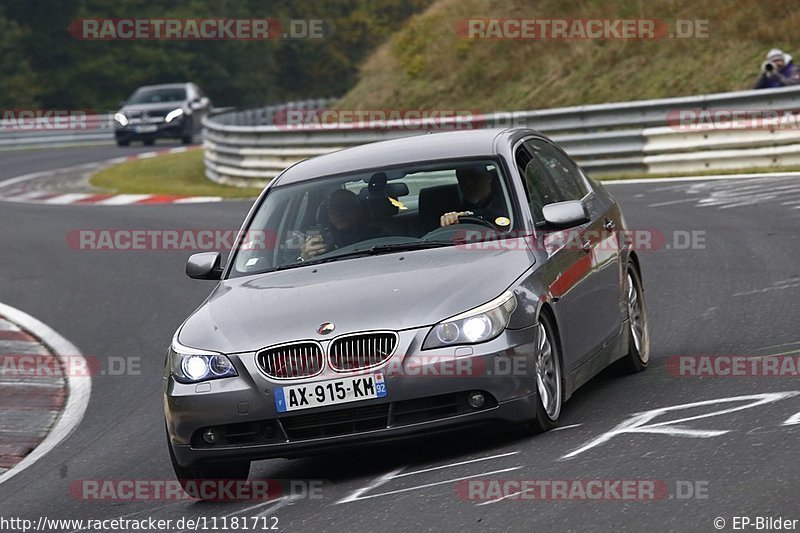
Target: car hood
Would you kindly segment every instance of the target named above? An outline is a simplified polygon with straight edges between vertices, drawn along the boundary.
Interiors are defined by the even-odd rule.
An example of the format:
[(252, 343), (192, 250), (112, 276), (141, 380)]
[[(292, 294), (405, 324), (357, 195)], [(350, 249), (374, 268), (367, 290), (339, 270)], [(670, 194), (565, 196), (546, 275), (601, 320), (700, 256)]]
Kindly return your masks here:
[(178, 341), (185, 346), (227, 353), (254, 351), (269, 345), (301, 339), (325, 339), (315, 331), (323, 322), (334, 322), (334, 335), (358, 331), (382, 329), (399, 330), (427, 326), (480, 305), (502, 294), (533, 263), (533, 257), (523, 244), (519, 249), (469, 251), (459, 246), (349, 259), (222, 281), (204, 303), (186, 321), (179, 332)]

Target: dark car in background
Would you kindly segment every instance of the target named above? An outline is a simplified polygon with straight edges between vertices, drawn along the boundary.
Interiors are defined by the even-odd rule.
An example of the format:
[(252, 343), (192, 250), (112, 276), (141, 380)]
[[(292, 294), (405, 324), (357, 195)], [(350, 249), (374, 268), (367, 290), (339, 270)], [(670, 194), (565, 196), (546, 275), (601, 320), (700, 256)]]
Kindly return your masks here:
[(211, 101), (195, 83), (175, 83), (139, 87), (124, 103), (114, 116), (115, 136), (118, 146), (127, 146), (131, 141), (140, 140), (146, 145), (152, 145), (157, 138), (170, 138), (179, 139), (185, 144), (191, 144), (196, 133), (200, 131), (202, 118), (207, 115), (212, 106)]

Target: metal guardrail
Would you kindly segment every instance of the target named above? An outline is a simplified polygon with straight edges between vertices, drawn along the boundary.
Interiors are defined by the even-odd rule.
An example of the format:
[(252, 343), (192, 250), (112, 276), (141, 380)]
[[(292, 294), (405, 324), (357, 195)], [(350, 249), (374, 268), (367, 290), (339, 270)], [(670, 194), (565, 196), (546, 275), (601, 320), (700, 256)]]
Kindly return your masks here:
[(7, 124), (0, 120), (0, 148), (15, 148), (45, 146), (51, 147), (87, 144), (114, 143), (114, 136), (113, 113), (93, 115), (86, 115), (85, 120), (76, 125), (61, 127), (55, 126), (51, 123), (33, 127), (31, 123), (21, 126), (17, 124)]
[[(2, 111), (0, 109), (0, 149), (17, 148), (46, 147), (51, 148), (65, 146), (96, 144), (111, 144), (115, 143), (113, 113), (88, 115), (76, 124), (59, 127), (45, 120), (42, 124), (32, 127), (35, 123), (28, 123), (21, 126), (13, 121), (4, 121)], [(230, 107), (214, 108), (211, 113), (221, 113), (234, 110)]]
[[(682, 110), (725, 110), (792, 111), (800, 109), (800, 86), (777, 89), (742, 91), (686, 97), (570, 107), (534, 111), (500, 112), (473, 117), (473, 123), (483, 127), (506, 126), (524, 126), (536, 129), (550, 136), (591, 173), (648, 173), (707, 170), (793, 164), (800, 162), (800, 123), (794, 129), (692, 129), (670, 125)], [(261, 185), (298, 160), (350, 146), (428, 132), (424, 127), (411, 131), (401, 123), (384, 123), (384, 127), (361, 128), (348, 124), (331, 127), (276, 126), (277, 106), (266, 108), (234, 111), (212, 115), (203, 120), (206, 176), (214, 181), (236, 185)], [(325, 107), (331, 101), (315, 100), (291, 104), (293, 109), (313, 110)]]

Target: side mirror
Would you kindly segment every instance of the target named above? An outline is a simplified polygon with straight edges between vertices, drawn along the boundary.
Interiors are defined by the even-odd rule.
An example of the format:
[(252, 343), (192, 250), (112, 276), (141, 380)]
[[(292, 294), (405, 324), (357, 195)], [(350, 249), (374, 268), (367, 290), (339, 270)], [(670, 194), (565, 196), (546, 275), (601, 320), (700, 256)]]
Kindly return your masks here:
[(548, 204), (544, 206), (542, 211), (544, 219), (549, 226), (560, 227), (570, 227), (579, 225), (588, 222), (589, 218), (583, 205), (580, 201), (566, 201)]
[(216, 252), (205, 252), (191, 255), (187, 260), (186, 269), (187, 276), (194, 279), (209, 280), (217, 280), (221, 279), (222, 272), (221, 261), (221, 255)]
[(190, 102), (189, 107), (194, 110), (205, 108), (208, 104), (208, 98), (204, 97), (198, 97)]

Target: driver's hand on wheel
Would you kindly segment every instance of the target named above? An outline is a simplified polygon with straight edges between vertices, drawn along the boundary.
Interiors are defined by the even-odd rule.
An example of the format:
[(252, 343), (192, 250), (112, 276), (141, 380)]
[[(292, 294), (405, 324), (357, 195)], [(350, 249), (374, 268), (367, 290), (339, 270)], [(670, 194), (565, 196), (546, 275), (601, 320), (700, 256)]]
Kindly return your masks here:
[(303, 261), (323, 253), (327, 250), (327, 246), (323, 239), (322, 235), (315, 235), (307, 238), (302, 246), (301, 257)]
[(445, 227), (451, 225), (457, 224), (459, 222), (458, 217), (461, 216), (468, 216), (473, 214), (469, 211), (462, 211), (460, 212), (450, 212), (446, 213), (440, 217), (440, 227)]

